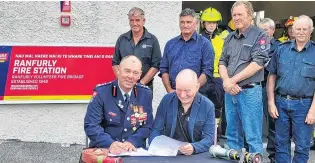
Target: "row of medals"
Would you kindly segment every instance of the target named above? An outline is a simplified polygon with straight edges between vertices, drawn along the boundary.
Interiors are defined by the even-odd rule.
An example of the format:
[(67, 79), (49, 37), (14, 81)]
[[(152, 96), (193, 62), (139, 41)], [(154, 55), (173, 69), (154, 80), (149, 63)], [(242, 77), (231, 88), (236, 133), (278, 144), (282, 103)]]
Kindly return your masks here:
[(137, 118), (138, 119), (139, 125), (142, 126), (144, 124), (146, 124), (147, 117), (147, 113), (144, 112), (143, 106), (138, 106), (131, 104), (130, 103), (130, 107), (133, 111), (135, 113), (130, 116), (131, 123), (133, 126), (133, 130), (134, 132), (137, 128), (135, 127), (137, 122)]

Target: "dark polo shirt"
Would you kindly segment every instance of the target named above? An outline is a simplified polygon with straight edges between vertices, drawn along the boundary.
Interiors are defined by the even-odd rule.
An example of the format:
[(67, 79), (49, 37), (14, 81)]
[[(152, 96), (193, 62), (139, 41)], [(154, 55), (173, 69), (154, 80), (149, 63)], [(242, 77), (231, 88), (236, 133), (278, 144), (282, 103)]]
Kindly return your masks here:
[[(112, 65), (119, 65), (122, 58), (128, 55), (135, 55), (141, 60), (142, 64), (142, 75), (140, 79), (142, 79), (146, 74), (151, 67), (153, 67), (159, 70), (161, 58), (161, 54), (160, 47), (159, 43), (156, 37), (152, 34), (148, 32), (146, 28), (144, 28), (144, 33), (140, 40), (139, 40), (138, 44), (135, 44), (133, 38), (131, 30), (126, 33), (122, 34), (118, 39), (116, 43), (115, 50), (112, 61)], [(153, 80), (152, 80), (146, 85), (151, 85)]]

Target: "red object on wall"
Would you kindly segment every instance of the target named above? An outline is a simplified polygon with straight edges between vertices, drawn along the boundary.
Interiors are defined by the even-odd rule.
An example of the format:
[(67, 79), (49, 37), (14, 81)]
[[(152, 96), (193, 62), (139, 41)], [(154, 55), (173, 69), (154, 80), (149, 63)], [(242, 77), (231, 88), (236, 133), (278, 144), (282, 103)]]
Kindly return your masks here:
[(69, 1), (63, 1), (59, 2), (61, 3), (61, 12), (71, 12), (71, 2)]
[(71, 22), (71, 18), (70, 15), (61, 15), (60, 20), (62, 26), (70, 26)]

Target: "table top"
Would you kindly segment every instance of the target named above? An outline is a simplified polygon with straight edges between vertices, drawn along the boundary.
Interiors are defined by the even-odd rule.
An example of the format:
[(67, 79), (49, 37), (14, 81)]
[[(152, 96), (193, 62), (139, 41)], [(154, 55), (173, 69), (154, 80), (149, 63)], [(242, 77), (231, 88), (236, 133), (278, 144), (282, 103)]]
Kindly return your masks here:
[(134, 156), (130, 157), (123, 157), (123, 162), (126, 163), (139, 163), (143, 162), (154, 163), (190, 163), (195, 162), (202, 163), (206, 162), (217, 163), (230, 163), (234, 162), (235, 163), (235, 161), (223, 159), (215, 158), (211, 157), (209, 153), (207, 152), (203, 153), (202, 153), (189, 156), (182, 155), (178, 155), (174, 157), (165, 157), (155, 156), (137, 157)]

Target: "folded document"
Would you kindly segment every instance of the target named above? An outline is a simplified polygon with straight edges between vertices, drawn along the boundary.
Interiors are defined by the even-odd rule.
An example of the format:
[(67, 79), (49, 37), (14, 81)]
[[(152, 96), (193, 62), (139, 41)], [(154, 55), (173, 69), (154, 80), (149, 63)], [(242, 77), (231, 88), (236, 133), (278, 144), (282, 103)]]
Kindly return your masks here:
[(153, 139), (149, 147), (148, 151), (142, 148), (138, 148), (137, 151), (129, 152), (125, 152), (118, 155), (110, 154), (108, 155), (111, 156), (176, 156), (178, 152), (180, 146), (187, 144), (186, 142), (181, 142), (163, 135), (159, 136), (158, 136)]

